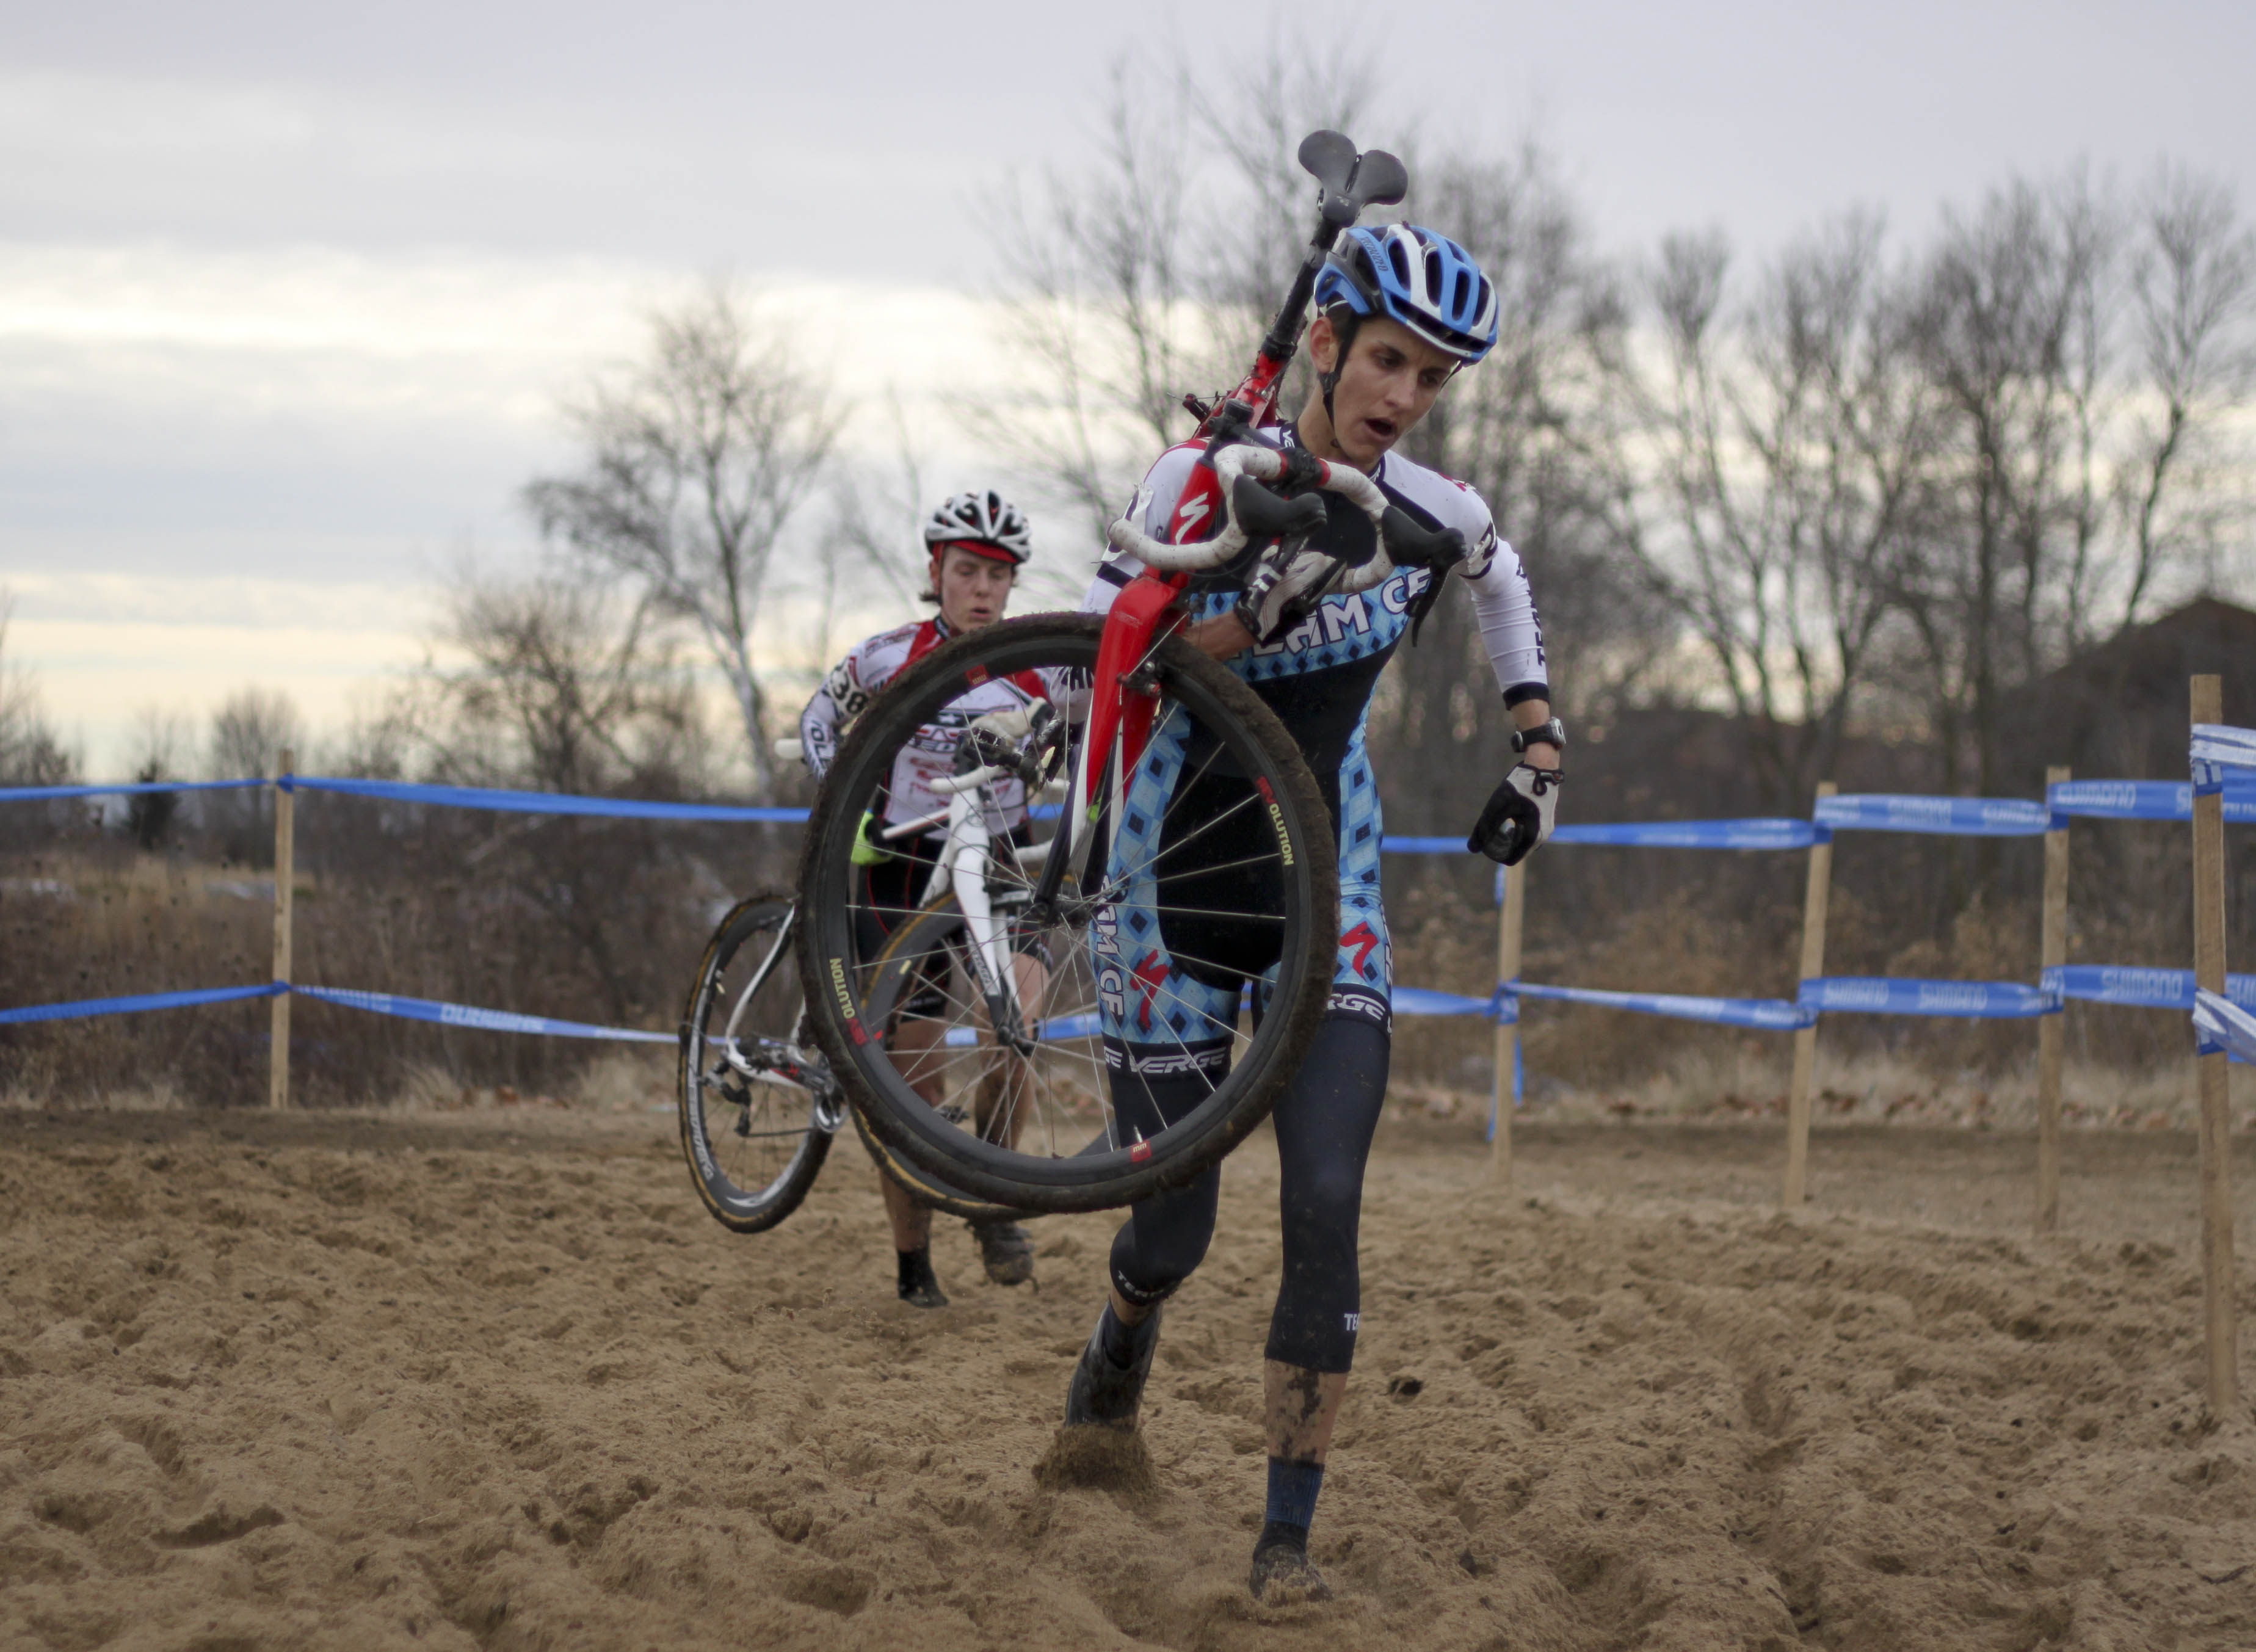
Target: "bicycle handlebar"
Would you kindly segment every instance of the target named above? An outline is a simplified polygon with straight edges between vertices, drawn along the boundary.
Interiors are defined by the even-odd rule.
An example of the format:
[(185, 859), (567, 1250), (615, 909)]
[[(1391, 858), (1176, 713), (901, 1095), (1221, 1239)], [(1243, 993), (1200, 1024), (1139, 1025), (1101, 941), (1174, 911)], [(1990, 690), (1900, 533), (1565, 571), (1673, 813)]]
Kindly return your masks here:
[(1336, 590), (1349, 594), (1373, 588), (1405, 566), (1430, 566), (1462, 539), (1454, 531), (1428, 531), (1388, 501), (1373, 480), (1357, 469), (1254, 445), (1224, 446), (1210, 457), (1225, 502), (1226, 521), (1221, 532), (1213, 539), (1178, 545), (1154, 539), (1133, 517), (1132, 511), (1110, 525), (1107, 538), (1115, 547), (1163, 572), (1202, 572), (1224, 565), (1244, 550), (1251, 536), (1240, 518), (1237, 484), (1243, 477), (1267, 482), (1278, 480), (1294, 460), (1314, 466), (1315, 486), (1344, 496), (1369, 517), (1379, 537), (1379, 551), (1367, 563), (1347, 571)]

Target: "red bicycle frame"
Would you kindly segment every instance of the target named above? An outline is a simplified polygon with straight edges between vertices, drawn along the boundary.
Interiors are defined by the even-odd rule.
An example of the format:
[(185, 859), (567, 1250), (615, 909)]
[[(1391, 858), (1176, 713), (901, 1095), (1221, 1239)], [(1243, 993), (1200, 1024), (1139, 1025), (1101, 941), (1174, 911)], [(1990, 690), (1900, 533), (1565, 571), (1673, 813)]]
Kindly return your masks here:
[[(1398, 203), (1406, 191), (1407, 179), (1399, 159), (1382, 151), (1358, 155), (1351, 141), (1337, 132), (1319, 131), (1302, 140), (1300, 163), (1322, 183), (1316, 228), (1290, 288), (1244, 380), (1220, 404), (1202, 413), (1194, 439), (1207, 447), (1170, 513), (1167, 541), (1178, 545), (1212, 536), (1227, 517), (1228, 503), (1210, 457), (1218, 447), (1244, 438), (1273, 416), (1284, 375), (1298, 348), (1315, 280), (1341, 230), (1353, 224), (1365, 205)], [(1184, 622), (1179, 599), (1190, 576), (1146, 570), (1130, 581), (1112, 603), (1101, 635), (1084, 747), (1085, 781), (1075, 798), (1085, 818), (1067, 824), (1077, 832), (1087, 827), (1107, 766), (1120, 788), (1143, 753), (1153, 724), (1156, 689), (1139, 689), (1131, 678), (1160, 640)]]

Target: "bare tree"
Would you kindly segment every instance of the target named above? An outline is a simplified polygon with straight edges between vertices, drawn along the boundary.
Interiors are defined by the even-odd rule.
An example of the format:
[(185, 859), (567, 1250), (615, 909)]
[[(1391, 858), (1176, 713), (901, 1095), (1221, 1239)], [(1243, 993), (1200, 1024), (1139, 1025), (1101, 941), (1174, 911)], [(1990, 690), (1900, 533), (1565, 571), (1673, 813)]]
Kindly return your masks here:
[[(216, 779), (265, 778), (278, 774), (280, 756), (286, 749), (302, 751), (302, 724), (296, 706), (286, 692), (250, 686), (235, 692), (211, 714), (205, 760), (206, 777)], [(270, 791), (262, 787), (228, 792), (201, 794), (199, 813), (203, 825), (219, 833), (225, 858), (255, 865), (270, 865), (273, 847)]]
[(842, 584), (847, 573), (858, 569), (874, 574), (879, 587), (905, 610), (913, 609), (925, 585), (919, 560), (925, 520), (940, 500), (927, 497), (927, 464), (897, 393), (889, 390), (885, 403), (892, 446), (885, 464), (865, 460), (838, 479), (834, 488), (834, 507), (821, 573), (821, 616), (817, 671), (827, 669), (834, 657), (834, 629)]
[(1636, 415), (1624, 461), (1625, 542), (1705, 652), (1740, 724), (1768, 806), (1797, 809), (1831, 767), (1892, 598), (1936, 440), (1936, 401), (1921, 370), (1905, 299), (1886, 268), (1878, 220), (1852, 214), (1787, 250), (1760, 273), (1749, 299), (1734, 304), (1729, 291), (1730, 250), (1720, 235), (1675, 235), (1666, 239), (1648, 285), (1658, 335), (1650, 366), (1633, 350), (1616, 359)]
[[(193, 747), (189, 720), (180, 712), (153, 702), (137, 707), (131, 722), (130, 775), (137, 784), (148, 784), (182, 777), (189, 767), (185, 756)], [(124, 829), (145, 852), (154, 852), (163, 847), (171, 832), (180, 805), (180, 793), (169, 791), (136, 793), (128, 798)]]
[(185, 713), (154, 701), (141, 704), (132, 714), (129, 732), (130, 766), (148, 780), (184, 778), (191, 772), (194, 742), (191, 721)]
[(1096, 161), (1077, 173), (1049, 172), (1033, 190), (1016, 183), (990, 205), (987, 221), (1005, 260), (1005, 341), (1040, 390), (1020, 404), (965, 410), (974, 428), (1083, 519), (1094, 552), (1153, 455), (1192, 428), (1181, 398), (1236, 383), (1280, 299), (1309, 230), (1314, 186), (1294, 158), (1300, 138), (1316, 127), (1351, 128), (1373, 90), (1364, 53), (1344, 43), (1329, 56), (1283, 43), (1240, 78), (1220, 85), (1183, 59), (1164, 65), (1124, 53), (1111, 65)]
[(986, 217), (1005, 266), (1005, 341), (1036, 387), (1024, 401), (1002, 406), (965, 404), (971, 427), (1019, 467), (1046, 484), (1089, 526), (1091, 549), (1103, 545), (1104, 526), (1120, 510), (1141, 464), (1188, 427), (1179, 400), (1189, 384), (1210, 378), (1190, 267), (1187, 220), (1193, 169), (1187, 89), (1175, 79), (1159, 80), (1125, 57), (1111, 66), (1096, 162), (1078, 175), (1051, 172), (1032, 190), (1017, 179), (988, 206)]
[[(1298, 160), (1299, 144), (1312, 130), (1327, 129), (1355, 134), (1365, 125), (1379, 91), (1369, 43), (1350, 37), (1336, 38), (1329, 52), (1301, 37), (1286, 37), (1228, 84), (1216, 87), (1181, 59), (1176, 72), (1197, 118), (1196, 135), (1204, 150), (1219, 158), (1222, 175), (1198, 224), (1198, 250), (1194, 266), (1212, 339), (1221, 353), (1219, 385), (1233, 384), (1250, 362), (1307, 249), (1315, 197), (1311, 179)], [(1284, 387), (1280, 406), (1294, 409), (1312, 382), (1303, 356)], [(1367, 146), (1409, 150), (1408, 134), (1399, 130), (1385, 144), (1365, 136)]]
[[(421, 773), (444, 782), (520, 787), (572, 794), (667, 798), (702, 792), (706, 754), (695, 682), (652, 600), (553, 573), (527, 580), (458, 576), (438, 640), (446, 657), (431, 661), (388, 721), (398, 733), (381, 743), (410, 745)], [(455, 864), (472, 866), (492, 912), (537, 910), (601, 986), (608, 1015), (628, 1017), (648, 998), (648, 937), (666, 926), (652, 897), (681, 866), (680, 827), (659, 833), (635, 820), (504, 815)]]
[(1972, 215), (1951, 214), (1921, 275), (1916, 322), (1922, 367), (1945, 409), (1944, 439), (1931, 503), (1913, 553), (1900, 562), (1893, 600), (1913, 640), (1907, 673), (1924, 695), (1945, 790), (1994, 793), (2004, 783), (1999, 735), (2005, 692), (2062, 657), (2076, 630), (2104, 493), (2097, 481), (2100, 397), (2107, 373), (2106, 290), (2118, 240), (2114, 216), (2079, 178), (2047, 190), (2020, 179), (1993, 193)]
[(531, 482), (525, 496), (544, 533), (637, 587), (656, 614), (690, 623), (730, 685), (742, 719), (757, 795), (767, 797), (773, 786), (766, 703), (756, 658), (754, 628), (772, 581), (775, 552), (816, 488), (832, 456), (845, 416), (824, 383), (798, 362), (779, 329), (762, 323), (746, 304), (717, 287), (690, 304), (652, 316), (651, 353), (641, 363), (597, 384), (586, 401), (568, 411), (587, 450), (576, 473)]
[(211, 714), (207, 773), (213, 778), (267, 777), (275, 773), (282, 749), (299, 748), (302, 740), (302, 722), (294, 703), (285, 692), (252, 686), (236, 691)]
[(33, 786), (67, 784), (77, 766), (46, 717), (36, 681), (30, 673), (10, 658), (5, 643), (14, 601), (9, 593), (0, 587), (0, 784)]
[(2215, 545), (2229, 528), (2245, 524), (2247, 501), (2229, 473), (2242, 455), (2224, 449), (2223, 429), (2230, 415), (2246, 404), (2256, 380), (2256, 348), (2248, 327), (2256, 308), (2256, 235), (2241, 225), (2231, 192), (2221, 183), (2166, 166), (2155, 175), (2140, 207), (2130, 278), (2133, 352), (2140, 375), (2128, 453), (2115, 489), (2130, 541), (2118, 629), (2139, 622), (2142, 606), (2173, 562)]
[[(1606, 362), (1619, 353), (1624, 316), (1611, 266), (1594, 252), (1579, 208), (1556, 179), (1540, 147), (1530, 141), (1504, 159), (1449, 158), (1414, 174), (1415, 214), (1464, 243), (1498, 287), (1499, 341), (1482, 363), (1462, 372), (1406, 441), (1409, 455), (1470, 483), (1489, 504), (1499, 531), (1528, 565), (1559, 672), (1553, 685), (1583, 718), (1600, 719), (1636, 686), (1674, 627), (1618, 545), (1605, 460)], [(1470, 819), (1493, 779), (1463, 763), (1464, 746), (1500, 750), (1511, 721), (1498, 696), (1480, 689), (1489, 668), (1468, 604), (1445, 600), (1429, 615), (1418, 644), (1400, 653), (1371, 714), (1373, 733), (1397, 758), (1388, 770), (1389, 806), (1409, 829), (1435, 828)]]
[(428, 773), (452, 783), (519, 785), (565, 793), (673, 796), (700, 789), (704, 749), (694, 680), (657, 625), (652, 599), (622, 601), (586, 582), (553, 575), (525, 580), (490, 580), (472, 574), (457, 580), (440, 640), (462, 664), (427, 667), (421, 702), (408, 714)]

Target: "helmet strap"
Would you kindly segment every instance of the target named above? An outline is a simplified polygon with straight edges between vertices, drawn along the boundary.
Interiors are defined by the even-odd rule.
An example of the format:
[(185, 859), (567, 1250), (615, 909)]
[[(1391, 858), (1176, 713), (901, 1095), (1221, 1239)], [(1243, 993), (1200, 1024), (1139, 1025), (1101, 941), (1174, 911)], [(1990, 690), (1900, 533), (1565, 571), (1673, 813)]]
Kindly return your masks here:
[(1336, 348), (1334, 365), (1331, 369), (1318, 373), (1318, 383), (1328, 422), (1334, 425), (1333, 436), (1336, 441), (1336, 416), (1334, 410), (1334, 393), (1350, 354), (1362, 316), (1343, 303), (1326, 313), (1331, 321)]

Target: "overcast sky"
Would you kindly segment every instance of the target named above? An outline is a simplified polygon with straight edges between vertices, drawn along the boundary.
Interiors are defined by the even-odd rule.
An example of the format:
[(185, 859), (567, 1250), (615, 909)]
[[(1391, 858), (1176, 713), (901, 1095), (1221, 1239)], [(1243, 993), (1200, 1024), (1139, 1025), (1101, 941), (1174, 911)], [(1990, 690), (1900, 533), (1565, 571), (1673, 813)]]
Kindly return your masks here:
[(9, 653), (39, 670), (52, 712), (83, 735), (95, 770), (123, 759), (119, 730), (143, 701), (197, 711), (246, 680), (286, 685), (321, 720), (338, 715), (354, 683), (412, 661), (434, 575), (468, 544), (505, 556), (526, 537), (511, 500), (525, 477), (564, 454), (554, 397), (634, 345), (636, 309), (716, 271), (757, 277), (807, 320), (806, 339), (864, 397), (896, 383), (912, 399), (981, 377), (988, 353), (978, 297), (992, 276), (970, 202), (1013, 170), (1075, 163), (1110, 59), (1132, 47), (1248, 61), (1279, 29), (1365, 43), (1387, 89), (1364, 144), (1427, 140), (1501, 145), (1538, 134), (1612, 249), (1634, 250), (1678, 224), (1720, 224), (1755, 250), (1849, 204), (1879, 205), (1908, 235), (2014, 169), (2051, 174), (2080, 158), (2130, 180), (2163, 155), (2243, 181), (2256, 154), (2256, 115), (2244, 82), (2256, 55), (2256, 6), (2228, 5), (1454, 4), (1258, 8), (543, 4), (40, 5), (7, 0), (0, 77), (0, 580), (18, 598)]

